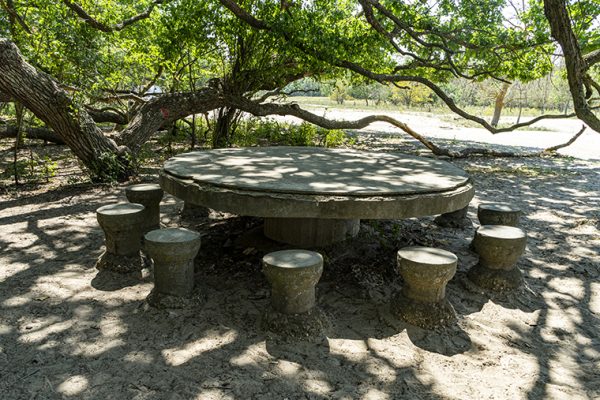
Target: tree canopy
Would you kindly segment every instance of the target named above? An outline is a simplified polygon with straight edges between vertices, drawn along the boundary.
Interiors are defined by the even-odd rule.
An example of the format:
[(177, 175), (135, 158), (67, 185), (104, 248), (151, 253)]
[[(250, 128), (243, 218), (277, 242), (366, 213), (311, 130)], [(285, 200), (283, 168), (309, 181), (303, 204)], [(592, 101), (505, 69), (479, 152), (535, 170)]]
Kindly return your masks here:
[[(313, 114), (292, 103), (273, 103), (268, 96), (284, 93), (289, 84), (307, 76), (317, 80), (341, 78), (368, 85), (379, 82), (401, 92), (417, 85), (426, 87), (456, 114), (475, 122), (494, 133), (515, 129), (545, 118), (563, 117), (552, 113), (509, 127), (495, 128), (488, 121), (461, 108), (443, 85), (456, 78), (478, 81), (493, 80), (500, 83), (527, 82), (550, 74), (558, 59), (563, 56), (576, 116), (600, 133), (600, 122), (594, 108), (600, 94), (598, 79), (600, 60), (600, 0), (532, 0), (518, 5), (508, 0), (443, 0), (439, 1), (393, 0), (316, 0), (310, 1), (268, 0), (76, 0), (0, 0), (0, 101), (21, 103), (65, 142), (99, 180), (113, 175), (124, 179), (131, 173), (130, 164), (142, 144), (157, 130), (184, 117), (219, 109), (214, 146), (227, 146), (231, 120), (241, 111), (256, 115), (292, 115), (326, 128), (360, 128), (376, 121), (386, 121), (404, 130), (435, 151), (441, 150), (404, 123), (379, 114), (356, 121), (333, 121)], [(108, 135), (99, 126), (106, 121), (121, 126), (118, 134)]]

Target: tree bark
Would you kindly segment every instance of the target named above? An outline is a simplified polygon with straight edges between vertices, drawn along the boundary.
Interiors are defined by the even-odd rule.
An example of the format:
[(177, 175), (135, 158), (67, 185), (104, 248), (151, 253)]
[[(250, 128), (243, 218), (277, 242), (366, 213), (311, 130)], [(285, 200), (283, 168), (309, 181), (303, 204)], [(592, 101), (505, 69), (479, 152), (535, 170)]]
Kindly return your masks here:
[(587, 62), (582, 55), (580, 47), (576, 36), (573, 31), (570, 20), (569, 14), (567, 10), (565, 0), (544, 0), (544, 12), (550, 24), (551, 30), (551, 34), (560, 45), (564, 55), (569, 87), (573, 100), (573, 105), (577, 116), (595, 131), (600, 132), (600, 120), (593, 112), (587, 101), (587, 97), (586, 81), (591, 79), (587, 72), (590, 66), (589, 59), (595, 60), (595, 55), (589, 56)]
[(510, 86), (510, 83), (506, 82), (502, 84), (501, 88), (496, 97), (495, 101), (495, 105), (493, 117), (490, 123), (490, 126), (497, 127), (499, 122), (502, 110), (504, 106), (504, 100)]
[[(23, 131), (28, 139), (37, 139), (58, 144), (65, 144), (64, 140), (59, 136), (55, 134), (52, 130), (45, 128), (24, 128)], [(0, 138), (16, 138), (19, 131), (17, 126), (10, 125), (5, 126), (0, 126)]]
[(214, 132), (212, 140), (212, 148), (223, 148), (228, 146), (230, 142), (230, 137), (232, 126), (232, 122), (234, 121), (236, 114), (238, 110), (234, 108), (226, 107), (220, 109), (215, 126)]
[(19, 101), (61, 137), (68, 146), (90, 171), (93, 178), (103, 180), (113, 178), (124, 180), (131, 172), (128, 157), (124, 156), (124, 151), (117, 146), (113, 141), (105, 137), (86, 110), (74, 102), (52, 77), (36, 69), (25, 61), (14, 43), (6, 39), (0, 39), (0, 91)]

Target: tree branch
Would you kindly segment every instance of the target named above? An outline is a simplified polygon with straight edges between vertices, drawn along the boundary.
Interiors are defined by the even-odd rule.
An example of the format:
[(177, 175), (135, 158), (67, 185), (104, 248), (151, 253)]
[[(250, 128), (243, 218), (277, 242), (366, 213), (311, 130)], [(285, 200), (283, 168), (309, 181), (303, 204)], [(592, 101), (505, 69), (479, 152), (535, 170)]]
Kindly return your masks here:
[(376, 122), (385, 122), (400, 129), (421, 143), (435, 155), (456, 158), (465, 158), (475, 155), (494, 157), (537, 157), (570, 145), (583, 133), (584, 128), (570, 140), (566, 143), (537, 152), (529, 153), (519, 153), (508, 151), (500, 151), (482, 148), (468, 148), (457, 151), (441, 147), (414, 130), (405, 123), (386, 115), (371, 115), (354, 121), (340, 120), (331, 120), (302, 109), (296, 104), (259, 103), (245, 98), (231, 95), (225, 95), (225, 100), (228, 105), (239, 109), (255, 116), (279, 115), (284, 116), (290, 115), (319, 126), (326, 129), (362, 129)]
[(17, 12), (14, 5), (13, 0), (0, 0), (0, 3), (5, 10), (10, 16), (12, 18), (19, 23), (19, 24), (27, 34), (32, 34), (31, 30), (24, 20)]
[[(288, 32), (281, 32), (285, 40), (289, 42), (300, 50), (322, 61), (330, 63), (332, 65), (352, 71), (365, 77), (378, 82), (383, 83), (414, 82), (423, 84), (433, 91), (453, 112), (466, 119), (477, 123), (493, 134), (512, 131), (519, 128), (525, 127), (544, 119), (556, 119), (570, 117), (561, 114), (553, 115), (543, 115), (528, 121), (502, 128), (495, 128), (483, 118), (473, 115), (464, 110), (457, 105), (452, 98), (445, 93), (440, 87), (430, 80), (419, 76), (402, 75), (394, 74), (384, 74), (376, 73), (350, 61), (337, 59), (332, 60), (324, 58), (322, 55), (307, 48), (302, 43), (298, 43)], [(273, 32), (273, 29), (265, 22), (257, 19), (242, 8), (234, 0), (218, 0), (240, 19), (256, 29)]]
[(129, 122), (129, 118), (125, 114), (118, 110), (114, 108), (110, 107), (99, 109), (94, 108), (88, 105), (85, 106), (88, 113), (96, 123), (108, 122), (113, 123), (120, 125), (125, 125)]
[(154, 0), (145, 11), (142, 12), (119, 23), (112, 25), (108, 25), (99, 21), (86, 12), (80, 5), (70, 0), (62, 0), (63, 3), (80, 17), (85, 22), (92, 27), (98, 30), (109, 33), (122, 30), (128, 26), (133, 24), (141, 20), (148, 18), (156, 6), (164, 3), (170, 0)]
[[(23, 130), (27, 138), (32, 139), (37, 139), (46, 141), (51, 142), (57, 144), (65, 144), (64, 140), (60, 136), (56, 135), (53, 131), (47, 128), (31, 128), (31, 127)], [(18, 127), (13, 125), (7, 125), (5, 126), (0, 126), (0, 138), (16, 138), (19, 131)]]
[(555, 152), (560, 149), (568, 146), (575, 142), (584, 132), (586, 130), (586, 126), (584, 125), (583, 125), (579, 132), (566, 142), (555, 146), (549, 147), (543, 150), (542, 152), (545, 153)]

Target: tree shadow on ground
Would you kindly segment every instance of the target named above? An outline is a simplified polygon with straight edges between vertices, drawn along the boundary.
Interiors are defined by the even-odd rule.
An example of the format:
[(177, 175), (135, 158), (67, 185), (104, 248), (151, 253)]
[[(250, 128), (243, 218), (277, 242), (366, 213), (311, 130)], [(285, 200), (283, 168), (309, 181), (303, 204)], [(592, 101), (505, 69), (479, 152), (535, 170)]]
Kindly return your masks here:
[[(94, 209), (108, 202), (124, 199), (120, 187), (111, 192), (89, 188), (71, 196), (40, 197), (12, 202), (0, 210), (1, 251), (0, 330), (0, 392), (3, 398), (61, 398), (71, 396), (102, 399), (118, 397), (151, 399), (174, 398), (408, 398), (487, 397), (489, 387), (509, 397), (543, 398), (564, 395), (600, 395), (595, 366), (599, 362), (598, 267), (594, 257), (598, 252), (598, 210), (593, 206), (597, 177), (545, 160), (520, 168), (504, 168), (501, 160), (497, 163), (465, 161), (459, 165), (470, 170), (478, 186), (477, 195), (468, 213), (473, 220), (477, 202), (493, 200), (514, 202), (525, 210), (522, 225), (530, 237), (529, 247), (520, 263), (528, 288), (516, 294), (501, 296), (472, 290), (465, 286), (464, 275), (477, 259), (467, 248), (476, 227), (462, 230), (436, 227), (429, 218), (400, 221), (364, 221), (359, 239), (323, 250), (328, 263), (318, 290), (319, 305), (330, 314), (335, 327), (324, 342), (291, 344), (269, 337), (258, 328), (257, 321), (268, 303), (269, 288), (260, 271), (261, 251), (255, 242), (239, 240), (247, 231), (260, 229), (259, 220), (219, 215), (187, 223), (176, 216), (181, 203), (167, 197), (163, 202), (163, 224), (189, 226), (203, 232), (203, 247), (197, 260), (196, 291), (205, 301), (186, 309), (158, 310), (147, 306), (144, 300), (153, 285), (147, 280), (133, 281), (126, 277), (99, 274), (92, 266), (102, 250), (103, 236), (95, 221)], [(451, 250), (459, 256), (459, 271), (448, 287), (448, 296), (460, 316), (456, 331), (427, 332), (398, 321), (388, 321), (385, 312), (389, 299), (403, 284), (394, 271), (396, 249), (411, 244), (431, 245)]]

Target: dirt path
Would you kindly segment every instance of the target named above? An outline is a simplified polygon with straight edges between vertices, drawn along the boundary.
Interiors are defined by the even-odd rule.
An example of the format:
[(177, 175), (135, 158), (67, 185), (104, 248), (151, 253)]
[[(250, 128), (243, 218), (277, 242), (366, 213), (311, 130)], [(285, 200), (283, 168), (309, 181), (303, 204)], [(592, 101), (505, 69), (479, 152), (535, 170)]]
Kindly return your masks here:
[[(318, 304), (329, 314), (334, 326), (327, 338), (318, 343), (289, 344), (263, 334), (255, 323), (268, 303), (268, 287), (258, 265), (263, 252), (276, 247), (259, 236), (260, 220), (213, 213), (210, 218), (184, 221), (177, 213), (180, 204), (170, 196), (162, 201), (162, 223), (166, 226), (186, 226), (203, 232), (203, 244), (197, 264), (196, 290), (203, 298), (202, 304), (185, 310), (160, 311), (147, 307), (144, 301), (152, 286), (150, 278), (100, 273), (92, 267), (102, 250), (103, 236), (95, 220), (94, 210), (101, 205), (125, 199), (122, 187), (73, 186), (35, 192), (20, 198), (0, 196), (0, 399), (121, 398), (144, 399), (525, 399), (591, 399), (600, 397), (600, 194), (600, 169), (598, 163), (564, 159), (495, 160), (475, 159), (456, 163), (473, 175), (478, 192), (468, 211), (475, 225), (465, 230), (438, 228), (429, 217), (402, 221), (363, 221), (360, 236), (346, 243), (321, 250), (326, 256), (325, 273), (318, 287)], [(395, 250), (414, 243), (445, 248), (459, 255), (459, 271), (448, 287), (448, 295), (460, 318), (457, 327), (429, 333), (391, 318), (386, 309), (392, 294), (403, 285), (394, 271)], [(476, 204), (494, 199), (518, 204), (524, 211), (523, 227), (529, 235), (528, 248), (519, 265), (524, 272), (526, 287), (509, 296), (490, 296), (466, 282), (465, 273), (477, 260), (467, 247), (476, 226)], [(366, 135), (359, 144), (378, 150), (410, 149), (412, 144), (396, 139), (389, 141)]]

